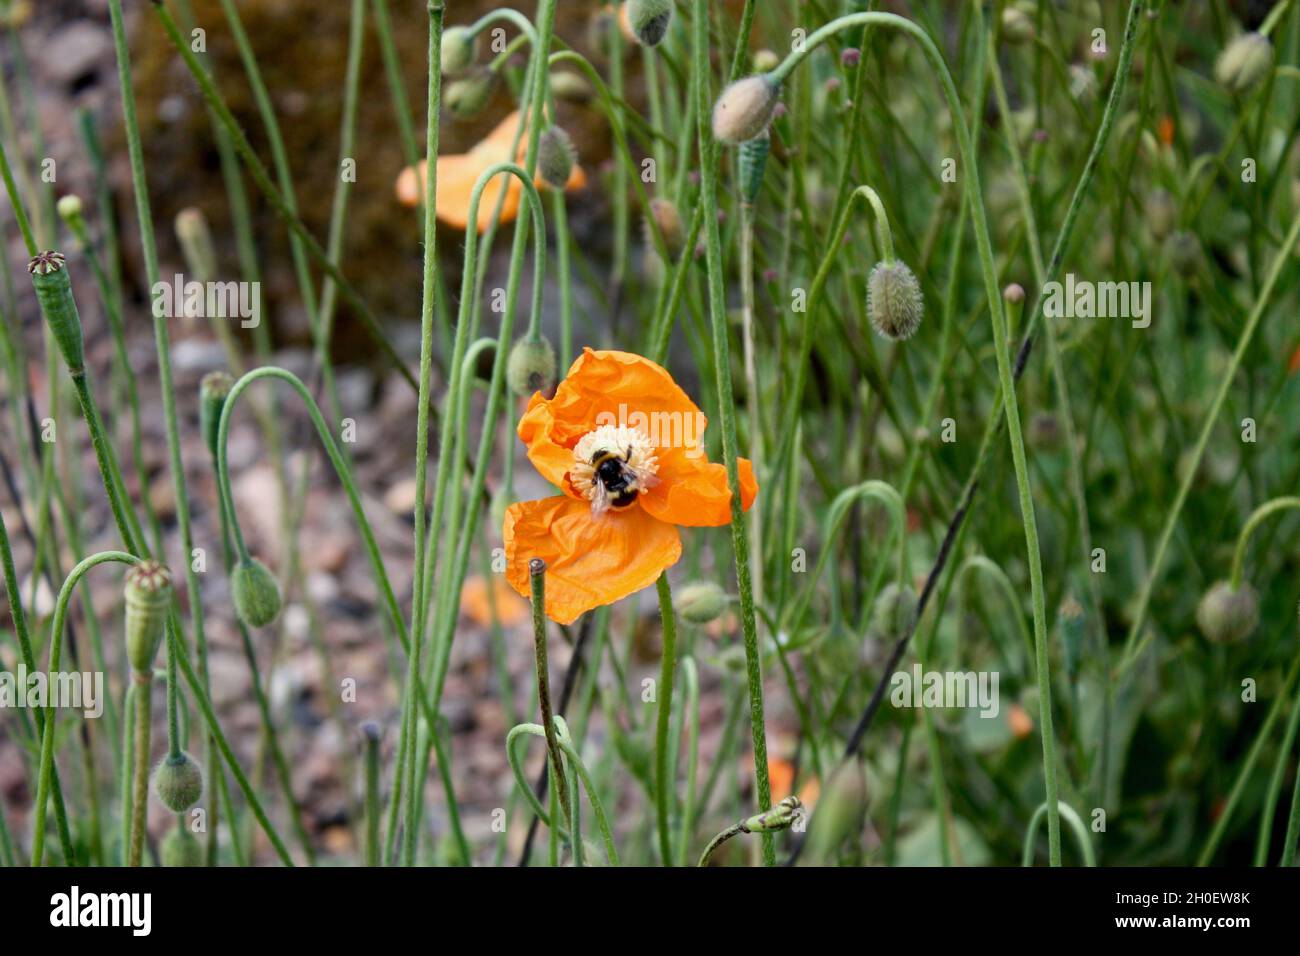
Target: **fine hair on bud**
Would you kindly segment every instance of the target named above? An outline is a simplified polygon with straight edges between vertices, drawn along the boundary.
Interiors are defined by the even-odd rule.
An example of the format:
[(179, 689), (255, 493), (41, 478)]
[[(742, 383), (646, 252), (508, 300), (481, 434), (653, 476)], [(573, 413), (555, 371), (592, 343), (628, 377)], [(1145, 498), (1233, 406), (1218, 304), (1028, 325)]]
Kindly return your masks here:
[(519, 340), (512, 349), (507, 362), (507, 383), (513, 393), (521, 397), (530, 396), (537, 392), (547, 393), (555, 386), (557, 373), (555, 352), (549, 341), (545, 337), (539, 335)]
[(282, 601), (279, 585), (275, 577), (265, 564), (253, 558), (242, 559), (232, 573), (231, 582), (232, 601), (239, 619), (248, 627), (259, 628), (267, 625), (274, 621), (280, 612)]
[(652, 47), (658, 45), (666, 35), (671, 19), (673, 7), (672, 0), (627, 0), (627, 15), (632, 31), (641, 44)]
[(226, 400), (235, 384), (233, 376), (221, 369), (205, 374), (200, 383), (200, 428), (212, 458), (216, 460), (218, 453), (218, 436), (220, 420)]
[(177, 813), (182, 813), (200, 801), (203, 791), (203, 774), (199, 765), (187, 752), (181, 751), (176, 754), (165, 756), (155, 768), (152, 782), (154, 793), (167, 808)]
[(1259, 624), (1259, 600), (1257, 592), (1249, 583), (1243, 582), (1239, 588), (1234, 588), (1229, 581), (1221, 580), (1212, 585), (1202, 598), (1196, 612), (1197, 624), (1207, 639), (1216, 643), (1229, 643), (1239, 641), (1249, 636)]
[(731, 145), (737, 145), (759, 136), (767, 129), (779, 100), (779, 84), (767, 74), (757, 74), (737, 80), (724, 89), (715, 103), (712, 118), (712, 128), (715, 136), (719, 141)]
[(458, 75), (468, 70), (477, 61), (477, 35), (466, 26), (453, 26), (444, 30), (440, 45), (442, 74), (447, 75)]
[(172, 579), (169, 570), (157, 561), (145, 560), (128, 570), (124, 581), (125, 630), (128, 661), (137, 673), (151, 673), (163, 635), (172, 593)]
[(726, 608), (728, 601), (727, 593), (716, 583), (709, 581), (690, 582), (675, 595), (675, 606), (682, 619), (695, 624), (706, 624), (720, 617)]
[(576, 150), (569, 136), (562, 127), (552, 125), (546, 128), (541, 134), (538, 141), (537, 162), (537, 173), (546, 185), (557, 190), (563, 190), (571, 177), (576, 161)]
[(875, 266), (869, 276), (867, 310), (872, 325), (880, 336), (893, 341), (902, 341), (911, 338), (920, 326), (923, 315), (923, 300), (920, 285), (912, 270), (903, 262), (896, 260), (892, 262), (881, 262)]

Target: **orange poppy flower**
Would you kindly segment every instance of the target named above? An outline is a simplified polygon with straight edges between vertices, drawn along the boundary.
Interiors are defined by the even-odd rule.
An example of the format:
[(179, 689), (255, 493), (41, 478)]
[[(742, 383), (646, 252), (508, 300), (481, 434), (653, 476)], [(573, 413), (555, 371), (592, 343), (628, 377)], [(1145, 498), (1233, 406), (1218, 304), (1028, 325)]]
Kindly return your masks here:
[[(482, 172), (496, 163), (512, 160), (511, 149), (520, 120), (520, 112), (513, 111), (481, 141), (464, 154), (440, 155), (437, 160), (436, 211), (437, 219), (462, 231), (468, 227), (469, 209), (473, 189)], [(510, 223), (517, 215), (522, 187), (518, 179), (512, 176), (495, 176), (483, 189), (477, 216), (477, 230), (481, 235), (489, 227), (502, 188), (507, 190), (499, 221)], [(417, 166), (402, 169), (395, 186), (396, 196), (402, 204), (413, 207), (419, 204), (420, 191), (424, 184), (427, 162), (422, 160)], [(581, 190), (587, 183), (585, 172), (576, 163), (566, 186), (566, 191)], [(522, 163), (526, 152), (527, 138), (522, 136), (513, 161)], [(535, 182), (540, 188), (543, 182), (539, 179)]]
[[(529, 560), (541, 557), (547, 564), (545, 613), (553, 620), (566, 625), (591, 608), (610, 604), (653, 583), (682, 554), (677, 526), (721, 526), (731, 522), (730, 497), (725, 467), (707, 460), (702, 443), (706, 418), (664, 368), (639, 355), (616, 351), (597, 351), (587, 348), (574, 363), (550, 400), (535, 392), (517, 428), (531, 462), (563, 495), (509, 506), (503, 525), (507, 581), (522, 595), (530, 595)], [(738, 459), (743, 507), (748, 510), (758, 492), (751, 462)]]
[(466, 579), (461, 594), (461, 612), (480, 627), (487, 627), (493, 622), (493, 603), (495, 607), (496, 620), (505, 626), (521, 623), (529, 617), (528, 605), (520, 601), (517, 595), (496, 575), (492, 575), (491, 588), (489, 593), (489, 583), (483, 576), (475, 575)]

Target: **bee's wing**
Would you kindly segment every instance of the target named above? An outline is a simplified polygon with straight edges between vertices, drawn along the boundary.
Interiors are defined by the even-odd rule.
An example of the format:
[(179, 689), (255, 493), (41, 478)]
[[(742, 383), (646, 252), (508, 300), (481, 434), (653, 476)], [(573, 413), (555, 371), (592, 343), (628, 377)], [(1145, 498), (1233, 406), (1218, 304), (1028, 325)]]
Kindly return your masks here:
[(607, 492), (602, 482), (596, 480), (592, 482), (592, 490), (591, 509), (593, 517), (598, 518), (609, 508), (610, 504)]

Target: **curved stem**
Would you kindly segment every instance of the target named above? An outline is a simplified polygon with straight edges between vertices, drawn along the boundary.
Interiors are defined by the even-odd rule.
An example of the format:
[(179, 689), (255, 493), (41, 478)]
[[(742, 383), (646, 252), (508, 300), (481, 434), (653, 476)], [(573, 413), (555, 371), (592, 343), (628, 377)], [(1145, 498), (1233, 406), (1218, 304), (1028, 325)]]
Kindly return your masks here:
[(1242, 583), (1245, 557), (1250, 537), (1265, 519), (1277, 512), (1290, 509), (1300, 509), (1300, 497), (1292, 496), (1275, 498), (1258, 507), (1250, 516), (1240, 532), (1234, 553), (1230, 580), (1234, 590), (1239, 589)]
[[(1096, 867), (1096, 862), (1087, 827), (1074, 809), (1061, 800), (1057, 805), (1061, 818), (1065, 820), (1074, 834), (1086, 867)], [(1042, 820), (1048, 811), (1045, 803), (1039, 806), (1032, 817), (1025, 838), (1022, 859), (1022, 866), (1029, 867), (1033, 865), (1035, 839)]]

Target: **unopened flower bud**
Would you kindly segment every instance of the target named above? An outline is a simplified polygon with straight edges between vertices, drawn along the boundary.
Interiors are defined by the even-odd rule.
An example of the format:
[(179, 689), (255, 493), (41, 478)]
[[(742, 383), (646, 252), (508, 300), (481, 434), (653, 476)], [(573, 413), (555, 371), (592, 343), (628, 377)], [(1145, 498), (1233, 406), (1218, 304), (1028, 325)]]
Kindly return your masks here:
[[(648, 233), (651, 228), (649, 224), (652, 220), (662, 237), (668, 254), (671, 259), (676, 259), (680, 254), (685, 241), (685, 228), (678, 208), (671, 200), (657, 198), (651, 200), (646, 228)], [(653, 244), (652, 236), (648, 235), (647, 242)]]
[(1257, 32), (1249, 32), (1236, 36), (1223, 50), (1216, 61), (1214, 70), (1216, 80), (1232, 93), (1240, 95), (1248, 92), (1260, 83), (1273, 67), (1273, 47), (1268, 38)]
[(1025, 296), (1025, 292), (1022, 286), (1018, 283), (1010, 283), (1003, 289), (1003, 300), (1011, 304), (1016, 305), (1023, 303)]
[(537, 392), (548, 392), (556, 383), (556, 357), (552, 346), (546, 338), (539, 335), (519, 340), (512, 349), (507, 364), (507, 383), (514, 394), (525, 398)]
[(42, 314), (70, 372), (79, 373), (84, 369), (84, 350), (82, 328), (63, 254), (56, 251), (47, 251), (40, 253), (29, 261), (28, 269)]
[(769, 49), (762, 49), (754, 53), (752, 60), (753, 69), (758, 73), (768, 73), (777, 68), (781, 61), (780, 55)]
[(175, 231), (187, 268), (199, 282), (206, 282), (214, 280), (217, 272), (217, 261), (215, 247), (207, 219), (201, 210), (195, 207), (187, 207), (177, 214), (174, 225)]
[(540, 135), (538, 143), (537, 162), (537, 172), (544, 183), (554, 189), (563, 190), (571, 177), (576, 161), (576, 150), (569, 136), (560, 126), (549, 126)]
[(840, 848), (859, 832), (864, 816), (868, 797), (864, 768), (856, 757), (852, 757), (833, 771), (823, 790), (815, 812), (810, 822), (805, 854), (810, 863), (825, 865), (833, 862)]
[(186, 826), (179, 826), (170, 830), (161, 842), (159, 854), (160, 862), (163, 867), (176, 868), (192, 868), (204, 866), (204, 855), (202, 845)]
[(124, 586), (125, 630), (128, 660), (135, 672), (150, 673), (164, 633), (172, 591), (172, 580), (169, 570), (157, 561), (147, 560), (132, 567), (126, 574)]
[(858, 66), (861, 60), (861, 51), (853, 47), (847, 47), (841, 52), (840, 59), (841, 65), (846, 68), (852, 68)]
[(494, 85), (495, 75), (490, 69), (484, 68), (464, 78), (449, 84), (444, 94), (444, 104), (452, 115), (458, 119), (470, 119), (477, 115), (486, 105), (491, 97)]
[(626, 7), (629, 24), (633, 33), (641, 44), (652, 47), (658, 45), (665, 36), (670, 23), (673, 7), (671, 0), (627, 0)]
[(442, 36), (440, 48), (441, 54), (441, 70), (444, 75), (457, 75), (467, 71), (477, 60), (477, 36), (466, 26), (454, 26), (445, 29)]
[(728, 599), (725, 591), (716, 583), (708, 581), (701, 581), (687, 584), (677, 595), (674, 602), (677, 611), (684, 620), (694, 624), (706, 624), (718, 618), (726, 608)]
[(213, 460), (218, 458), (218, 434), (221, 415), (227, 398), (235, 383), (234, 378), (227, 372), (219, 370), (206, 374), (202, 379), (200, 385), (200, 428)]
[(60, 198), (56, 204), (56, 208), (59, 215), (65, 222), (71, 223), (80, 219), (83, 214), (83, 206), (81, 198), (74, 194), (69, 194)]
[(724, 89), (715, 103), (712, 119), (712, 126), (715, 137), (723, 143), (734, 145), (753, 139), (766, 130), (778, 101), (780, 86), (767, 74), (756, 74), (736, 81)]
[(873, 269), (868, 280), (868, 316), (873, 326), (881, 336), (894, 341), (908, 340), (918, 329), (923, 317), (923, 300), (919, 283), (909, 266), (898, 260), (888, 263), (880, 262)]
[(232, 598), (237, 616), (247, 627), (258, 628), (271, 623), (278, 616), (282, 602), (280, 588), (275, 577), (263, 563), (253, 558), (247, 558), (240, 561), (232, 573), (231, 588)]
[(793, 825), (802, 809), (802, 802), (795, 796), (787, 796), (767, 811), (750, 817), (741, 823), (742, 832), (749, 833), (775, 832), (787, 829)]
[(1001, 29), (1002, 36), (1008, 43), (1017, 44), (1024, 44), (1032, 41), (1035, 34), (1034, 17), (1032, 12), (1022, 4), (1018, 3), (1004, 9), (1002, 14)]
[(883, 641), (894, 642), (901, 638), (911, 626), (918, 602), (916, 593), (910, 585), (900, 585), (896, 582), (890, 582), (880, 591), (873, 605), (868, 630), (868, 636)]
[(566, 70), (552, 73), (549, 78), (549, 91), (559, 100), (572, 103), (584, 103), (590, 100), (592, 93), (591, 87), (585, 79), (574, 72)]
[(1202, 598), (1196, 612), (1197, 623), (1205, 637), (1215, 643), (1235, 642), (1249, 636), (1259, 623), (1259, 599), (1256, 591), (1249, 583), (1243, 582), (1240, 588), (1234, 589), (1229, 581), (1221, 580), (1213, 585)]
[(188, 753), (182, 752), (164, 757), (155, 768), (152, 781), (154, 793), (167, 808), (177, 813), (182, 813), (197, 803), (203, 794), (203, 774), (197, 762)]

